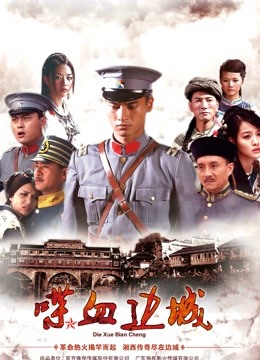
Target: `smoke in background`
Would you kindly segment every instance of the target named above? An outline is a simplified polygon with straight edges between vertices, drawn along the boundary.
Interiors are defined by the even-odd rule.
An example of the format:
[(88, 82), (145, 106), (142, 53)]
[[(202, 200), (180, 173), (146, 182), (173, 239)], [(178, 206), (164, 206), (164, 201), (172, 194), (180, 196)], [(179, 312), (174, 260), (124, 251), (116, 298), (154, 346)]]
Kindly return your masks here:
[[(175, 136), (191, 117), (183, 92), (187, 82), (194, 76), (208, 76), (218, 79), (219, 66), (228, 58), (239, 58), (247, 64), (247, 73), (243, 91), (244, 98), (258, 106), (258, 98), (259, 84), (257, 75), (259, 67), (259, 44), (260, 30), (259, 26), (260, 6), (258, 0), (242, 1), (163, 0), (159, 1), (141, 0), (69, 0), (65, 1), (3, 0), (0, 5), (0, 17), (1, 43), (0, 58), (1, 64), (0, 73), (0, 119), (5, 132), (9, 134), (9, 117), (3, 98), (9, 93), (19, 91), (41, 91), (41, 69), (44, 61), (52, 52), (64, 52), (73, 63), (76, 71), (76, 85), (72, 105), (87, 142), (93, 143), (110, 135), (110, 128), (104, 112), (100, 88), (100, 80), (95, 72), (97, 68), (117, 64), (128, 64), (152, 67), (162, 72), (163, 76), (154, 84), (155, 108), (146, 121), (149, 134), (170, 145)], [(14, 141), (11, 134), (1, 142), (1, 152)]]

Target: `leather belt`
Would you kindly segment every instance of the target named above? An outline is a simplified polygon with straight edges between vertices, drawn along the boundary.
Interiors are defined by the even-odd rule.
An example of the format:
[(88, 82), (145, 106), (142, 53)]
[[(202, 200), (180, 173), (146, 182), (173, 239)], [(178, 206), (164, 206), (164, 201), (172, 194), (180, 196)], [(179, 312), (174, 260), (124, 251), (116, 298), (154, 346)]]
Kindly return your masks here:
[(115, 177), (111, 169), (105, 150), (105, 141), (100, 143), (98, 146), (99, 152), (103, 167), (105, 171), (110, 184), (113, 190), (110, 196), (102, 214), (99, 223), (95, 237), (97, 239), (102, 229), (110, 210), (114, 203), (116, 199), (119, 201), (119, 205), (124, 214), (128, 217), (139, 232), (142, 236), (146, 236), (150, 233), (146, 227), (131, 208), (128, 202), (125, 198), (122, 189), (125, 185), (126, 181), (129, 179), (136, 169), (144, 159), (147, 154), (155, 148), (158, 144), (155, 140), (151, 140), (147, 146), (139, 155), (135, 160), (131, 166), (127, 169), (120, 180), (118, 181)]
[(20, 147), (18, 147), (15, 149), (14, 156), (14, 165), (13, 163), (14, 167), (14, 172), (18, 172), (18, 160), (20, 149)]

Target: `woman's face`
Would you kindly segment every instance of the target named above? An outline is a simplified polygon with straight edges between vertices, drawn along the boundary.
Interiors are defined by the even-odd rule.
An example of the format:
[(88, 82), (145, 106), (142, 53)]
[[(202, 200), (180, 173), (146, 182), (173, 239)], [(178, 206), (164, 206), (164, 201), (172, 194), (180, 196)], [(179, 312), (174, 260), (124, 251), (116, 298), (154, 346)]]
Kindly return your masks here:
[(244, 121), (245, 122), (242, 122), (238, 132), (237, 137), (236, 146), (237, 144), (239, 154), (245, 158), (249, 158), (254, 160), (260, 157), (260, 129), (253, 125), (249, 123)]
[(11, 205), (11, 206), (16, 212), (22, 216), (26, 216), (30, 215), (37, 206), (38, 204), (38, 197), (39, 193), (35, 188), (33, 184), (29, 183), (22, 186), (17, 190), (13, 196), (9, 198)]
[(220, 81), (222, 89), (222, 91), (226, 99), (230, 100), (234, 100), (240, 97), (240, 90), (243, 83), (243, 80), (240, 74), (241, 73), (238, 73), (223, 71), (221, 75)]
[(49, 88), (50, 96), (52, 98), (64, 98), (68, 96), (73, 85), (74, 80), (73, 75), (71, 69), (68, 65), (64, 64), (59, 64), (61, 65), (58, 65), (53, 76), (53, 78), (50, 76), (45, 76), (44, 79), (45, 82)]

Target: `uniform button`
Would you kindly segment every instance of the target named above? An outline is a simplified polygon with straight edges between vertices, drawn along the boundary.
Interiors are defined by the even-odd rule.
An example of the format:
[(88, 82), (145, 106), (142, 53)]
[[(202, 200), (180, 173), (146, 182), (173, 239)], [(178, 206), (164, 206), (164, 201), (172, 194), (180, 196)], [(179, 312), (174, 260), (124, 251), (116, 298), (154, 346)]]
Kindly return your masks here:
[(203, 218), (203, 220), (208, 220), (208, 216), (205, 215)]
[(127, 161), (126, 157), (120, 157), (119, 161), (120, 161), (121, 164), (125, 164), (126, 160)]
[(122, 215), (123, 213), (122, 209), (119, 208), (117, 211), (117, 215)]
[(155, 196), (151, 196), (150, 199), (151, 201), (155, 201)]
[(126, 185), (125, 184), (121, 184), (120, 187), (121, 190), (124, 191), (126, 187)]
[(208, 202), (207, 205), (207, 207), (210, 207), (208, 208), (212, 207), (212, 203)]
[(89, 199), (93, 199), (93, 194), (91, 192), (88, 197)]

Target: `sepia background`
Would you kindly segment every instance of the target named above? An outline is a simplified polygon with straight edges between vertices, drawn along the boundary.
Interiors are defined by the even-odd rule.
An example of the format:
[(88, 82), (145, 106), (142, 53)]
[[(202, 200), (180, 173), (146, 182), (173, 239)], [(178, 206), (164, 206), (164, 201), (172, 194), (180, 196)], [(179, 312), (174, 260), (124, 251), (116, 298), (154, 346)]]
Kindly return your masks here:
[(170, 145), (174, 137), (191, 117), (184, 94), (185, 85), (193, 76), (208, 76), (217, 79), (220, 65), (229, 58), (239, 58), (247, 64), (247, 73), (243, 89), (243, 97), (257, 106), (259, 102), (259, 81), (258, 77), (260, 53), (260, 3), (256, 0), (228, 0), (224, 1), (186, 0), (68, 0), (64, 1), (2, 0), (0, 6), (0, 25), (1, 35), (0, 58), (0, 119), (4, 132), (8, 136), (1, 136), (0, 153), (14, 141), (9, 128), (9, 118), (4, 98), (9, 92), (28, 91), (41, 92), (41, 69), (44, 61), (52, 52), (64, 52), (73, 63), (76, 73), (75, 93), (71, 101), (73, 113), (81, 127), (86, 143), (94, 143), (110, 135), (110, 129), (104, 111), (100, 88), (100, 79), (94, 70), (105, 66), (123, 64), (137, 65), (155, 68), (164, 74), (154, 85), (155, 106), (147, 121), (147, 131), (158, 140)]
[[(0, 5), (0, 28), (1, 32), (0, 53), (0, 110), (1, 132), (0, 152), (15, 143), (10, 130), (8, 110), (3, 99), (9, 93), (20, 91), (41, 92), (41, 69), (44, 61), (53, 52), (64, 52), (74, 65), (76, 73), (75, 93), (71, 100), (71, 106), (84, 135), (86, 143), (93, 143), (103, 139), (110, 135), (110, 129), (104, 110), (104, 105), (100, 89), (100, 80), (95, 70), (104, 66), (124, 64), (137, 65), (154, 68), (162, 72), (163, 76), (154, 84), (155, 107), (147, 119), (147, 131), (158, 140), (170, 145), (176, 134), (185, 126), (191, 117), (184, 94), (184, 89), (188, 81), (195, 76), (206, 76), (218, 79), (219, 66), (229, 58), (239, 58), (247, 64), (247, 72), (243, 90), (244, 99), (260, 107), (259, 91), (260, 45), (260, 4), (258, 0), (225, 1), (181, 0), (38, 0), (1, 0)], [(236, 359), (249, 360), (257, 359), (259, 340), (259, 281), (255, 278), (245, 288), (235, 284), (224, 294), (220, 294), (213, 299), (201, 301), (205, 308), (205, 319), (214, 322), (214, 330), (208, 333), (194, 328), (184, 329), (178, 328), (163, 334), (173, 341), (197, 346), (206, 344), (221, 348), (217, 350), (207, 349), (191, 353), (201, 355), (200, 360)], [(42, 330), (40, 319), (33, 318), (33, 303), (24, 309), (22, 304), (18, 307), (3, 296), (1, 297), (0, 344), (12, 347), (18, 344), (26, 345), (51, 346), (62, 341), (62, 335), (69, 343), (71, 335), (78, 336), (78, 342), (88, 342), (93, 340), (89, 332), (67, 331), (58, 332), (53, 330), (47, 333)], [(35, 353), (39, 354), (38, 350), (30, 350), (30, 355), (25, 359), (37, 359)], [(162, 333), (149, 333), (149, 341)], [(241, 349), (224, 349), (225, 346), (237, 346)], [(103, 331), (102, 327), (96, 326), (97, 331)], [(259, 221), (255, 228), (256, 234)]]

